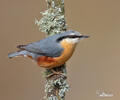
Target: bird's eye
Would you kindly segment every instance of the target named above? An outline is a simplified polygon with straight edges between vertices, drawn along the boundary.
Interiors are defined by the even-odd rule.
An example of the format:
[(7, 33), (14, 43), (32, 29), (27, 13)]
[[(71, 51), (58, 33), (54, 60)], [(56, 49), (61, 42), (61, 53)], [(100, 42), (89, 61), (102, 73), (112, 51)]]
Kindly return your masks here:
[(72, 38), (70, 39), (75, 38), (79, 38), (81, 36), (73, 35), (66, 35), (68, 36), (63, 36), (57, 39), (57, 42), (59, 42), (66, 38)]
[(77, 36), (75, 35), (72, 35), (68, 36), (68, 38), (77, 38)]
[(66, 36), (65, 36), (58, 38), (57, 41), (58, 42), (62, 41), (65, 37), (66, 39)]

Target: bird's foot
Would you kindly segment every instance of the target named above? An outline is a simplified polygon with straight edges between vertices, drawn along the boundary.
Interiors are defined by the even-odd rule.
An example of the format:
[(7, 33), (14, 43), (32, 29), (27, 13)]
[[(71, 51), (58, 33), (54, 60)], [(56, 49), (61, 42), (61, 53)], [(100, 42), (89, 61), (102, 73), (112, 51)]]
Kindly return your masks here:
[(51, 69), (51, 72), (53, 72), (45, 77), (48, 78), (49, 78), (55, 75), (65, 77), (66, 79), (66, 74), (60, 71), (56, 71), (53, 69)]

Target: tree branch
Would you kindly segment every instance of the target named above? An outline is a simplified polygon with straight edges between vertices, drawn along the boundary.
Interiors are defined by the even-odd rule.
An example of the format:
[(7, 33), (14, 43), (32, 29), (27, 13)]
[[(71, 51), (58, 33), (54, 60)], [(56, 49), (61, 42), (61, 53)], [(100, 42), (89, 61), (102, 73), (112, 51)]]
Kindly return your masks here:
[[(48, 36), (60, 33), (66, 31), (67, 28), (65, 18), (64, 12), (65, 14), (64, 5), (64, 0), (46, 0), (47, 4), (47, 10), (43, 12), (42, 11), (43, 18), (42, 18), (39, 20), (36, 19), (35, 23), (39, 26), (39, 28), (42, 32), (46, 33), (47, 37)], [(66, 66), (64, 65), (61, 66), (56, 68), (50, 69), (46, 69), (45, 74), (46, 79), (45, 92), (46, 94), (45, 99), (48, 100), (65, 100), (65, 95), (66, 91), (70, 90), (69, 89), (69, 85), (67, 83), (66, 78), (67, 80), (66, 73), (67, 75), (66, 70)], [(58, 72), (62, 73), (61, 72), (65, 75), (60, 74), (58, 75), (53, 74), (53, 72), (51, 71), (54, 70), (57, 72)], [(46, 77), (52, 74), (54, 75), (50, 76), (52, 77)]]

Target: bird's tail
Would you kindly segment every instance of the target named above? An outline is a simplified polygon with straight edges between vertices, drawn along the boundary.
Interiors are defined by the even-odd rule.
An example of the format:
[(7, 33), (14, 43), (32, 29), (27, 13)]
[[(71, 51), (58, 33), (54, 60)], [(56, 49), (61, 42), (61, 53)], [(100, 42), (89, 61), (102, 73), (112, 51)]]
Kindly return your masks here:
[(8, 56), (9, 58), (13, 58), (14, 57), (27, 55), (27, 51), (23, 50), (22, 51), (18, 51), (13, 53), (9, 53)]

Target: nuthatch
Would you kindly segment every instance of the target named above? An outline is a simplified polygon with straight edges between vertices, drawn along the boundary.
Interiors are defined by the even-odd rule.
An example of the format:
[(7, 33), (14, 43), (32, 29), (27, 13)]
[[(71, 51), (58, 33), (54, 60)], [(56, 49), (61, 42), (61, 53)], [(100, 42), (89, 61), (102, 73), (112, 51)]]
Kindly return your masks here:
[(64, 32), (60, 34), (55, 34), (57, 35), (50, 36), (42, 40), (25, 45), (19, 45), (16, 47), (20, 49), (17, 52), (8, 54), (8, 57), (11, 58), (18, 56), (21, 56), (28, 57), (36, 61), (40, 67), (49, 68), (47, 69), (58, 67), (66, 62), (72, 55), (76, 46), (76, 45), (79, 41), (80, 40), (84, 38), (88, 38), (90, 36), (83, 35), (76, 31), (71, 30)]

